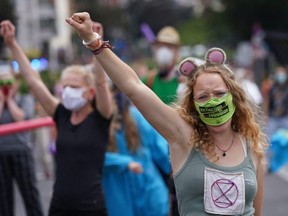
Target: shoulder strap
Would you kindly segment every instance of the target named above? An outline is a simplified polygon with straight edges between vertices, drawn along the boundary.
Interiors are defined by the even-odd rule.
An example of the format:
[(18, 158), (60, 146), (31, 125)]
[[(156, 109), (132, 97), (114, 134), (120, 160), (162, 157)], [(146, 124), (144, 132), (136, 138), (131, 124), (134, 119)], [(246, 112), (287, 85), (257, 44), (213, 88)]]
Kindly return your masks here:
[(156, 74), (155, 72), (151, 72), (148, 76), (146, 85), (151, 89), (152, 89), (152, 88)]
[(249, 150), (249, 148), (247, 144), (243, 142), (243, 141), (239, 133), (238, 132), (238, 136), (242, 145), (243, 149), (243, 151), (246, 158), (247, 156), (247, 150)]

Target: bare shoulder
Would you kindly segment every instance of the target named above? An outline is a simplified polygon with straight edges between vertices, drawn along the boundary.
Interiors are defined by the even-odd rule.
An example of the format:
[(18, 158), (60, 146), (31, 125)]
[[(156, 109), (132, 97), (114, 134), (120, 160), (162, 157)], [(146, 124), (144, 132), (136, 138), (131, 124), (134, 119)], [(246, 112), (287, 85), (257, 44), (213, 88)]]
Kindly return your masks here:
[(257, 173), (260, 171), (264, 170), (263, 163), (262, 164), (259, 156), (254, 149), (251, 149), (251, 154), (253, 163)]

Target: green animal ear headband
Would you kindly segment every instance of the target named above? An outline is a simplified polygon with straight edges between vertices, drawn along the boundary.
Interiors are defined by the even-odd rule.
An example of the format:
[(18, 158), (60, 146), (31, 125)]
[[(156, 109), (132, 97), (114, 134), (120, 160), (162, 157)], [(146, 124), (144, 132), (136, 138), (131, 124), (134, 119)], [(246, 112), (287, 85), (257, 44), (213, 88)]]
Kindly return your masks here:
[[(224, 51), (222, 49), (214, 47), (214, 48), (209, 49), (206, 53), (205, 58), (205, 62), (204, 64), (220, 65), (224, 65), (232, 75), (234, 73), (225, 65), (226, 59), (226, 55)], [(192, 77), (193, 75), (202, 64), (203, 66), (203, 63), (199, 63), (199, 61), (196, 61), (198, 60), (191, 57), (188, 57), (180, 62), (178, 69), (179, 73), (183, 75), (183, 76)]]

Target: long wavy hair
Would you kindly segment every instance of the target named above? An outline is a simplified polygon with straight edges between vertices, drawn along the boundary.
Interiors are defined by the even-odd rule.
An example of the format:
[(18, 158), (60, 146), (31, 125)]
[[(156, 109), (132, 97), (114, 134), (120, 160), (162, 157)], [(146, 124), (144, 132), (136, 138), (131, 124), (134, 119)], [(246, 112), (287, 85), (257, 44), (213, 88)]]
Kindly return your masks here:
[(118, 93), (118, 94), (122, 94), (122, 99), (118, 100), (114, 98), (114, 110), (115, 110), (113, 119), (111, 124), (109, 136), (108, 147), (108, 151), (112, 152), (116, 152), (117, 148), (115, 136), (115, 130), (119, 129), (119, 127), (123, 128), (124, 129), (125, 137), (127, 143), (127, 147), (130, 152), (136, 152), (140, 145), (140, 139), (138, 130), (137, 126), (130, 113), (130, 103), (127, 97), (122, 93)]
[(220, 75), (227, 86), (233, 97), (233, 102), (236, 108), (231, 122), (233, 131), (243, 135), (250, 141), (252, 150), (256, 153), (263, 165), (264, 160), (264, 155), (265, 149), (268, 145), (267, 138), (262, 129), (262, 125), (258, 116), (261, 111), (260, 107), (257, 107), (256, 104), (251, 103), (243, 89), (238, 82), (237, 82), (233, 73), (225, 64), (212, 64), (206, 63), (198, 67), (194, 74), (189, 77), (187, 81), (187, 88), (182, 99), (177, 103), (176, 108), (182, 117), (191, 125), (193, 129), (190, 142), (194, 144), (195, 149), (203, 151), (206, 156), (215, 161), (219, 160), (219, 158), (215, 152), (215, 147), (213, 137), (209, 134), (207, 126), (201, 120), (194, 104), (194, 86), (199, 75), (203, 73), (216, 73)]

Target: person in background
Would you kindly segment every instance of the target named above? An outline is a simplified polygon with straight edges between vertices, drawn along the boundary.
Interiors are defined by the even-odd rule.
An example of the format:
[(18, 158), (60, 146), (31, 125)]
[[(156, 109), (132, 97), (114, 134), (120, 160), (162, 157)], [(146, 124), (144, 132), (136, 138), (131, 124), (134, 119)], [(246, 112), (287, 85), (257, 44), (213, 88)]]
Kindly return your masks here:
[(139, 57), (139, 58), (134, 59), (131, 65), (131, 66), (135, 71), (140, 79), (143, 77), (146, 77), (149, 73), (153, 73), (155, 71), (150, 70), (146, 59), (144, 58)]
[[(56, 158), (56, 174), (52, 198), (49, 210), (49, 216), (90, 216), (94, 215), (101, 216), (106, 216), (106, 205), (101, 182), (105, 153), (107, 148), (111, 118), (113, 113), (112, 102), (112, 98), (105, 74), (102, 68), (96, 59), (94, 62), (94, 74), (90, 72), (82, 65), (72, 65), (67, 67), (62, 71), (61, 78), (61, 82), (64, 88), (61, 101), (50, 92), (41, 79), (39, 75), (31, 67), (28, 59), (15, 38), (15, 27), (10, 21), (5, 20), (1, 22), (1, 33), (7, 46), (10, 50), (14, 59), (18, 62), (21, 72), (33, 94), (46, 111), (48, 115), (53, 117), (57, 128), (56, 149), (55, 160)], [(100, 24), (94, 23), (94, 29), (100, 32), (102, 27)]]
[[(155, 72), (150, 72), (148, 75), (141, 78), (142, 82), (146, 84), (164, 103), (170, 105), (178, 100), (178, 95), (181, 96), (182, 87), (186, 85), (182, 81), (186, 79), (184, 78), (179, 79), (179, 75), (177, 71), (177, 64), (179, 60), (179, 49), (181, 45), (180, 36), (178, 32), (174, 27), (170, 26), (164, 26), (158, 33), (154, 42), (152, 48), (153, 57), (156, 63), (156, 67)], [(168, 186), (170, 191), (171, 207), (171, 214), (175, 216), (179, 215), (177, 208), (177, 202), (173, 180), (170, 173), (168, 176), (164, 173), (160, 173)]]
[(156, 63), (156, 73), (152, 72), (148, 75), (141, 78), (142, 82), (146, 84), (164, 103), (169, 104), (174, 103), (177, 99), (177, 89), (179, 81), (178, 80), (177, 65), (179, 58), (179, 49), (181, 44), (180, 39), (180, 35), (174, 27), (170, 26), (164, 26), (158, 33), (156, 39), (153, 44), (152, 50), (153, 52), (153, 57)]
[[(14, 193), (13, 188), (15, 182), (18, 187), (23, 200), (27, 216), (42, 216), (43, 213), (36, 181), (34, 162), (31, 146), (32, 144), (29, 132), (16, 132), (16, 133), (0, 136), (0, 216), (9, 216), (14, 215)], [(24, 95), (20, 94), (18, 89), (19, 85), (19, 82), (12, 71), (12, 67), (11, 67), (9, 63), (0, 65), (0, 124), (4, 125), (8, 123), (14, 123), (30, 119), (34, 117), (34, 98), (28, 94)]]
[(265, 76), (261, 84), (261, 93), (263, 97), (263, 109), (267, 117), (268, 113), (269, 99), (269, 95), (271, 88), (272, 87), (274, 82), (273, 75), (271, 74), (265, 74)]
[(286, 68), (281, 66), (275, 67), (275, 71), (272, 84), (269, 90), (267, 108), (268, 113), (267, 128), (267, 133), (270, 140), (270, 146), (269, 150), (267, 154), (267, 158), (269, 162), (268, 168), (268, 172), (271, 173), (276, 172), (283, 164), (281, 158), (285, 158), (284, 154), (288, 155), (283, 148), (285, 141), (285, 137), (283, 131), (288, 131), (288, 85), (287, 72)]
[(275, 68), (274, 79), (273, 85), (271, 87), (269, 92), (268, 105), (268, 118), (267, 133), (269, 137), (270, 138), (277, 130), (281, 128), (284, 129), (288, 129), (288, 86), (287, 71), (284, 67), (280, 66)]
[(235, 73), (236, 73), (237, 78), (238, 77), (240, 82), (246, 93), (250, 98), (251, 102), (257, 104), (255, 105), (262, 106), (263, 104), (263, 97), (261, 92), (254, 80), (253, 71), (249, 68), (238, 68)]
[(159, 172), (154, 163), (157, 163), (164, 173), (170, 173), (170, 164), (166, 140), (157, 133), (134, 106), (130, 102), (126, 96), (115, 88), (114, 91), (114, 96), (117, 106), (117, 113), (112, 124), (112, 130), (110, 134), (109, 148), (105, 158), (103, 177), (103, 185), (107, 206), (109, 216), (116, 216), (120, 215), (131, 216), (167, 216), (169, 209), (168, 190)]
[[(52, 161), (53, 161), (52, 165), (53, 171), (53, 175), (55, 174), (56, 166), (55, 160), (56, 146), (57, 131), (57, 127), (55, 125), (51, 127), (50, 128), (50, 140), (49, 147), (48, 149), (51, 156)], [(54, 83), (53, 90), (52, 92), (54, 96), (60, 100), (61, 100), (63, 91), (63, 87), (61, 81), (59, 80)]]
[[(36, 176), (39, 179), (53, 179), (54, 175), (53, 164), (53, 160), (49, 151), (51, 139), (51, 127), (42, 127), (35, 130), (34, 131), (34, 141), (37, 145), (36, 147), (39, 153), (40, 158), (42, 163), (43, 170), (42, 172), (38, 172)], [(44, 110), (42, 106), (36, 101), (35, 106), (35, 112), (36, 110), (34, 117), (37, 118), (42, 118), (47, 117), (47, 113)]]
[(204, 64), (199, 65), (190, 58), (184, 59), (179, 66), (179, 72), (188, 78), (186, 94), (177, 106), (172, 107), (162, 102), (153, 91), (143, 84), (135, 72), (108, 48), (112, 47), (91, 29), (92, 23), (89, 13), (83, 12), (74, 14), (66, 19), (67, 23), (74, 27), (80, 37), (95, 56), (113, 82), (121, 91), (127, 95), (147, 120), (169, 143), (170, 151), (170, 156), (179, 210), (180, 215), (232, 215), (261, 216), (264, 187), (264, 150), (267, 145), (266, 135), (262, 133), (261, 127), (256, 121), (254, 113), (243, 89), (236, 80), (235, 75), (226, 64), (226, 54), (222, 49), (212, 48), (207, 51)]

